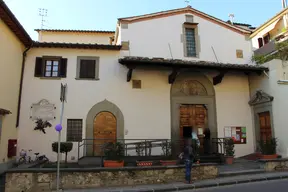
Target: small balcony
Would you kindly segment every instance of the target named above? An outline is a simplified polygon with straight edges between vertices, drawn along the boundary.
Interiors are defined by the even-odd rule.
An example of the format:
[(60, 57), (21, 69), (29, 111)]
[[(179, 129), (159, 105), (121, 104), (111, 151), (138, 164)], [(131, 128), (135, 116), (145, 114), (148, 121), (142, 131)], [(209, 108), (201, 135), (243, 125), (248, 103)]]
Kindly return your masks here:
[(285, 33), (280, 34), (277, 36), (272, 40), (271, 41), (260, 48), (254, 51), (254, 55), (257, 56), (265, 55), (273, 53), (275, 50), (276, 52), (277, 44), (278, 43), (279, 43), (283, 42), (288, 41), (288, 32), (283, 32)]
[(271, 41), (260, 48), (254, 51), (254, 55), (256, 56), (265, 55), (269, 54), (275, 51), (276, 49), (276, 42), (277, 41), (273, 40)]

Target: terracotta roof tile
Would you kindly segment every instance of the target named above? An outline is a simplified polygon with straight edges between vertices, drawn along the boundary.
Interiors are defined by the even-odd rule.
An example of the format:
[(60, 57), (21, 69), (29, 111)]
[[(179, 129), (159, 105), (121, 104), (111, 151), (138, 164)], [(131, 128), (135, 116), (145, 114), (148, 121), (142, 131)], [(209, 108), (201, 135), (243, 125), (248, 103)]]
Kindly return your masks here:
[(198, 68), (217, 69), (230, 70), (234, 70), (255, 71), (268, 71), (269, 69), (265, 67), (258, 65), (238, 64), (223, 63), (207, 61), (191, 60), (170, 59), (158, 58), (138, 57), (125, 57), (119, 59), (119, 63), (124, 64), (122, 65), (137, 64), (142, 64), (146, 66), (157, 64), (158, 66), (169, 67), (175, 67), (179, 66), (181, 68), (185, 68), (185, 67), (189, 68), (193, 67)]
[(0, 18), (10, 29), (25, 46), (29, 46), (32, 42), (32, 40), (28, 34), (20, 23), (15, 16), (4, 2), (3, 0), (0, 0)]
[(34, 42), (32, 46), (32, 47), (37, 48), (67, 48), (84, 49), (94, 49), (111, 50), (120, 50), (121, 48), (121, 46), (116, 45), (94, 44), (90, 44), (72, 43), (68, 43), (50, 42)]
[(75, 32), (80, 33), (104, 33), (111, 34), (109, 33), (113, 34), (116, 32), (114, 31), (98, 30), (81, 30), (65, 29), (35, 29), (35, 31), (40, 32), (40, 31), (49, 32), (72, 32), (77, 33)]

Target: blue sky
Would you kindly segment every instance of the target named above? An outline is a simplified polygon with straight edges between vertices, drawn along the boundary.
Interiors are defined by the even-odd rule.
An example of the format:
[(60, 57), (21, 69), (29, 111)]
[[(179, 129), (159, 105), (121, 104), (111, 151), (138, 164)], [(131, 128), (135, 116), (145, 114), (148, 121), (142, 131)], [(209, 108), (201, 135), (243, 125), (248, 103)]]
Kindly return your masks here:
[[(14, 14), (34, 40), (37, 40), (37, 33), (33, 30), (41, 27), (41, 19), (38, 15), (38, 8), (43, 8), (48, 9), (48, 17), (45, 18), (47, 21), (44, 28), (52, 29), (81, 29), (104, 30), (115, 30), (117, 18), (122, 17), (138, 15), (154, 12), (178, 8), (187, 6), (184, 0), (4, 0)], [(281, 0), (190, 0), (190, 5), (194, 8), (214, 16), (223, 20), (228, 20), (229, 13), (233, 13), (235, 16), (235, 22), (248, 23), (254, 26), (258, 26), (273, 16), (282, 9)]]

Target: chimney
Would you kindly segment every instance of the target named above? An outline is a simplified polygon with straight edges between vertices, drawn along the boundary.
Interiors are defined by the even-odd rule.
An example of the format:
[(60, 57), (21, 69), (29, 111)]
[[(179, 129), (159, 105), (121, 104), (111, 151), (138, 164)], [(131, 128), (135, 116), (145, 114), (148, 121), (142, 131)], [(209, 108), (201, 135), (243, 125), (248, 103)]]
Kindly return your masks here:
[(282, 7), (284, 10), (287, 6), (287, 0), (282, 0)]
[(230, 21), (233, 26), (233, 24), (235, 15), (233, 14), (229, 14)]

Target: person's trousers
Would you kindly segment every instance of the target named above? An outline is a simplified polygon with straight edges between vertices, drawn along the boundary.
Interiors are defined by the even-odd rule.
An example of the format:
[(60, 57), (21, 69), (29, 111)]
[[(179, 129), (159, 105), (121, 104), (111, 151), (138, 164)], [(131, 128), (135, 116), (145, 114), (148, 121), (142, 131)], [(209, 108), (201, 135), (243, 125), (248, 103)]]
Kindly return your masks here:
[(190, 183), (191, 181), (191, 174), (192, 164), (192, 160), (188, 159), (186, 159), (185, 162), (185, 180)]

